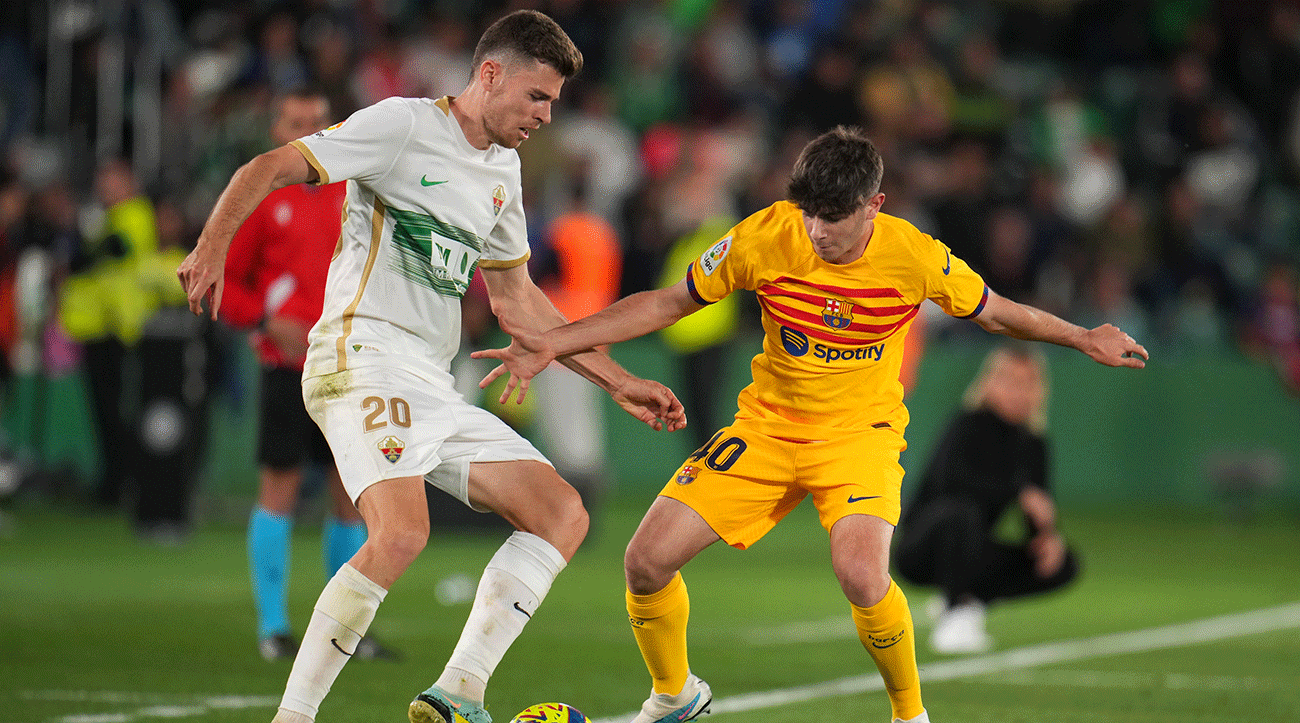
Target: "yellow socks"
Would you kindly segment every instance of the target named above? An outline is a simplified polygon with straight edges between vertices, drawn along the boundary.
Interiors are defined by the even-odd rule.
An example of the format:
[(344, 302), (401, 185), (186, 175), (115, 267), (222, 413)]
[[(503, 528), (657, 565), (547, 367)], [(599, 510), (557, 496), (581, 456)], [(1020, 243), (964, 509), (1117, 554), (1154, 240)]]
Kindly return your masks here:
[(916, 659), (913, 621), (905, 595), (892, 580), (884, 599), (867, 609), (851, 604), (853, 617), (859, 637), (867, 651), (874, 660), (881, 675), (891, 702), (893, 717), (906, 721), (923, 713)]
[[(913, 622), (905, 595), (891, 580), (890, 588), (882, 601), (869, 608), (851, 605), (853, 618), (861, 641), (875, 662), (885, 683), (894, 718), (910, 720), (923, 713), (916, 659)], [(684, 688), (689, 672), (686, 639), (686, 631), (689, 614), (689, 599), (683, 577), (678, 573), (662, 590), (648, 595), (626, 594), (626, 603), (633, 632), (652, 679), (655, 693), (675, 695)]]
[[(652, 678), (655, 693), (676, 695), (684, 688), (689, 672), (687, 653), (686, 630), (689, 614), (689, 597), (680, 571), (662, 590), (648, 595), (636, 595), (628, 590), (626, 594), (626, 604), (633, 633)], [(916, 674), (913, 662), (913, 680)]]

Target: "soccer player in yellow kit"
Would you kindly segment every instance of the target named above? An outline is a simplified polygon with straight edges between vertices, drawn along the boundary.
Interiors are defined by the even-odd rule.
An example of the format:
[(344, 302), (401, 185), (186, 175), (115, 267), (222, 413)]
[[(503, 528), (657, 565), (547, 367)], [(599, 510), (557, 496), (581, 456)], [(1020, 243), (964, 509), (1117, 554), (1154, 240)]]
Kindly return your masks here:
[(908, 419), (899, 374), (907, 328), (927, 298), (953, 316), (972, 319), (988, 331), (1072, 347), (1109, 366), (1143, 367), (1147, 351), (1121, 330), (1108, 324), (1089, 330), (998, 295), (945, 246), (906, 221), (881, 213), (883, 162), (868, 138), (859, 129), (839, 127), (808, 143), (794, 166), (786, 200), (746, 218), (690, 266), (684, 280), (669, 288), (632, 295), (594, 315), (540, 335), (516, 332), (511, 347), (474, 353), (504, 362), (483, 381), (511, 372), (502, 402), (518, 388), (521, 399), (531, 378), (555, 357), (636, 337), (664, 327), (738, 289), (755, 290), (763, 310), (764, 350), (752, 362), (753, 383), (740, 393), (736, 419), (686, 460), (647, 512), (626, 551), (627, 606), (633, 631), (653, 680), (653, 691), (633, 723), (687, 722), (706, 710), (712, 698), (708, 684), (689, 671), (685, 639), (689, 602), (680, 569), (698, 553), (720, 539), (741, 550), (753, 544), (810, 493), (830, 539), (832, 567), (850, 604), (858, 635), (882, 675), (896, 722), (929, 723), (921, 700), (912, 621), (905, 596), (888, 575), (889, 544), (900, 513), (901, 453)]

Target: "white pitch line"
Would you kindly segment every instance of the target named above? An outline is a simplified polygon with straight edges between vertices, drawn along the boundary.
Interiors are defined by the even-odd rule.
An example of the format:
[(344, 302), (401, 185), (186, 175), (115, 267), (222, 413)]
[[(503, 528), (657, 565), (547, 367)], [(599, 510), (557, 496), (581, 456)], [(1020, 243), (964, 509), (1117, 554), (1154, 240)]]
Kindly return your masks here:
[(270, 696), (235, 696), (231, 695), (193, 696), (183, 696), (183, 700), (161, 694), (112, 691), (83, 691), (50, 690), (46, 691), (22, 691), (21, 697), (31, 700), (107, 703), (145, 705), (133, 711), (108, 713), (66, 715), (51, 719), (51, 723), (131, 723), (141, 718), (185, 718), (203, 715), (215, 710), (230, 710), (250, 708), (274, 708), (279, 702), (279, 698)]
[(1142, 671), (1088, 671), (1066, 670), (1037, 670), (1030, 669), (1001, 675), (997, 679), (997, 684), (1033, 687), (1066, 687), (1139, 690), (1152, 688), (1158, 684), (1158, 677), (1153, 673)]
[[(1239, 637), (1300, 627), (1300, 601), (1275, 607), (1159, 627), (1023, 647), (993, 654), (928, 664), (921, 667), (921, 681), (930, 683), (1080, 660), (1194, 645)], [(815, 684), (740, 695), (714, 700), (711, 709), (714, 714), (771, 708), (815, 699), (854, 694), (883, 689), (883, 682), (878, 674), (844, 678)], [(593, 723), (624, 723), (634, 717), (636, 712), (619, 716), (593, 720)]]
[(1169, 690), (1257, 691), (1280, 690), (1294, 690), (1300, 686), (1300, 675), (1289, 679), (1274, 679), (1249, 676), (1220, 676), (1179, 673), (1166, 673), (1160, 674), (1142, 671), (1048, 670), (1027, 669), (997, 677), (994, 682), (999, 685), (1012, 685), (1032, 687), (1062, 687), (1104, 689), (1121, 689), (1140, 690), (1160, 687)]
[(62, 702), (89, 702), (123, 704), (161, 703), (176, 698), (157, 694), (116, 691), (82, 691), (60, 690), (46, 690), (42, 691), (23, 691), (20, 696), (29, 700), (55, 701)]
[(757, 646), (781, 645), (795, 643), (820, 642), (858, 637), (851, 615), (842, 615), (815, 621), (799, 621), (771, 627), (754, 629), (745, 635), (746, 643)]
[(139, 709), (134, 715), (142, 717), (173, 718), (181, 718), (202, 715), (210, 710), (207, 706), (183, 705), (163, 705)]
[(201, 699), (203, 704), (213, 709), (241, 709), (255, 707), (277, 707), (281, 699), (273, 696), (214, 696)]
[[(858, 634), (851, 615), (842, 615), (815, 621), (800, 621), (772, 627), (754, 629), (744, 634), (744, 639), (748, 644), (758, 647), (858, 639)], [(915, 630), (927, 630), (932, 626), (927, 618), (918, 616), (914, 623)]]

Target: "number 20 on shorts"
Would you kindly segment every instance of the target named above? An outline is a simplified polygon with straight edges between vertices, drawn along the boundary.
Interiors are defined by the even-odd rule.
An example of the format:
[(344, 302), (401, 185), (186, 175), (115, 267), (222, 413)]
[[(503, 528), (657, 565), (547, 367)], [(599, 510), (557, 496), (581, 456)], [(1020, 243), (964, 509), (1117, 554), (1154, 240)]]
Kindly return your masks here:
[[(394, 426), (406, 428), (411, 426), (411, 414), (409, 404), (405, 399), (398, 397), (392, 398), (386, 402), (383, 398), (376, 396), (371, 396), (363, 399), (361, 405), (363, 410), (369, 410), (364, 420), (364, 431), (369, 432), (386, 427), (391, 422)], [(387, 410), (388, 421), (380, 419)]]

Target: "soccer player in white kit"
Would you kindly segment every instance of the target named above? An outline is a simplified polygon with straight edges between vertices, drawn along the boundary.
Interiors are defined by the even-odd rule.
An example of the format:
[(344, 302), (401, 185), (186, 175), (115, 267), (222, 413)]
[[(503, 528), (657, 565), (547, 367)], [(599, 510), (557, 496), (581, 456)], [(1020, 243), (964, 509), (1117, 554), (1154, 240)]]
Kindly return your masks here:
[[(434, 484), (475, 509), (496, 512), (518, 528), (488, 563), (462, 635), (438, 681), (410, 704), (411, 723), (491, 723), (482, 702), (489, 677), (585, 536), (589, 521), (578, 494), (529, 443), (492, 415), (468, 404), (454, 391), (448, 368), (460, 340), (460, 299), (477, 269), (483, 274), (494, 312), (505, 325), (541, 332), (566, 323), (526, 273), (528, 252), (517, 146), (546, 121), (565, 80), (580, 70), (583, 57), (560, 27), (540, 12), (518, 11), (502, 18), (486, 30), (475, 51), (473, 77), (462, 95), (435, 100), (391, 98), (361, 110), (342, 123), (259, 156), (236, 173), (214, 208), (194, 250), (178, 270), (193, 312), (202, 313), (205, 298), (214, 317), (220, 304), (224, 258), (233, 234), (267, 192), (294, 183), (348, 181), (343, 229), (328, 275), (324, 312), (312, 330), (302, 386), (306, 407), (329, 441), (346, 488), (367, 523), (369, 540), (327, 584), (314, 608), (275, 720), (279, 723), (309, 723), (387, 592), (427, 543), (429, 526), (423, 484)], [(656, 430), (685, 427), (683, 407), (666, 387), (631, 375), (604, 354), (588, 350), (563, 362), (604, 389), (627, 411)]]

